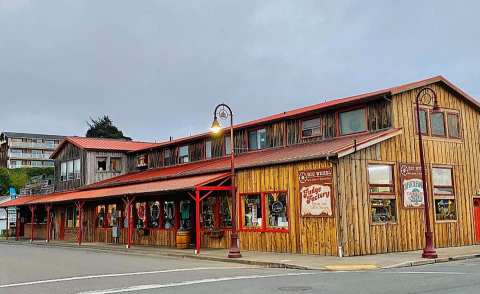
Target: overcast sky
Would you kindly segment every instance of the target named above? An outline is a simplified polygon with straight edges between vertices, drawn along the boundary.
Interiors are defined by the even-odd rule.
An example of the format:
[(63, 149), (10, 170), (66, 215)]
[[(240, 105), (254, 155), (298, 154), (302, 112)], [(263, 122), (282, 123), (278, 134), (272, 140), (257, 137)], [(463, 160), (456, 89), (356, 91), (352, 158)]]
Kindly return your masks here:
[(125, 134), (139, 140), (164, 140), (170, 136), (179, 137), (208, 130), (215, 104), (226, 101), (234, 109), (237, 123), (339, 97), (374, 90), (441, 74), (475, 97), (480, 97), (480, 24), (478, 20), (479, 1), (356, 1), (250, 0), (132, 1), (98, 1), (0, 0), (0, 131), (15, 131), (75, 135), (85, 135), (87, 118), (108, 114)]

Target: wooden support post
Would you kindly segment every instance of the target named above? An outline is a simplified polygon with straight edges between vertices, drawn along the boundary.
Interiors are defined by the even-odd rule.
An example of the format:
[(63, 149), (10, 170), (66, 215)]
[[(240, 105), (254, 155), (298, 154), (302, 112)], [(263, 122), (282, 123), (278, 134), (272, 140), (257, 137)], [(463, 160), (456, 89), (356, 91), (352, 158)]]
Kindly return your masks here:
[(50, 215), (51, 209), (51, 205), (47, 204), (46, 206), (47, 216), (47, 228), (46, 235), (47, 233), (46, 239), (47, 244), (50, 240), (51, 228), (51, 213)]
[(78, 241), (78, 245), (80, 246), (82, 242), (83, 236), (83, 222), (82, 218), (83, 214), (83, 210), (84, 202), (82, 201), (77, 201), (75, 204), (79, 214), (79, 225), (77, 235)]
[(196, 189), (195, 191), (196, 195), (195, 203), (196, 203), (196, 222), (195, 226), (196, 228), (196, 245), (195, 254), (199, 255), (200, 253), (200, 246), (201, 238), (200, 233), (201, 235), (200, 226), (200, 191)]
[(33, 242), (34, 238), (34, 218), (36, 207), (35, 205), (30, 205), (29, 207), (31, 214), (31, 237), (30, 242)]

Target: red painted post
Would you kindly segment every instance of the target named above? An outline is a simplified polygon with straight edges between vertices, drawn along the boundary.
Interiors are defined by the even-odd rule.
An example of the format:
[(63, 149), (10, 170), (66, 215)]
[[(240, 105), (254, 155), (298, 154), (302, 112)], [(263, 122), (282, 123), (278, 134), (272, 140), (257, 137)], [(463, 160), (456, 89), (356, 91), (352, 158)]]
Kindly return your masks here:
[(196, 200), (195, 198), (196, 206), (196, 247), (195, 254), (199, 255), (200, 253), (200, 245), (201, 240), (200, 235), (201, 234), (200, 227), (200, 191), (196, 189)]
[(31, 212), (31, 237), (30, 242), (33, 242), (34, 238), (34, 215), (36, 207), (34, 205), (30, 205), (29, 207)]
[(46, 242), (48, 243), (50, 240), (50, 225), (51, 227), (50, 215), (51, 205), (46, 205), (47, 217), (47, 237)]

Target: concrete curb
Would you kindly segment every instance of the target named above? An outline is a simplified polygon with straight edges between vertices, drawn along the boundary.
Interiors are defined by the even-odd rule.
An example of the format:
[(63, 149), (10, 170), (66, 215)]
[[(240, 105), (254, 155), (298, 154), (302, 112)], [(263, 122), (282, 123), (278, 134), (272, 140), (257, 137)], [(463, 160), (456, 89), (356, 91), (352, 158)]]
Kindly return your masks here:
[[(141, 256), (159, 256), (181, 258), (187, 258), (211, 261), (234, 263), (272, 268), (279, 268), (303, 270), (339, 271), (331, 268), (333, 265), (321, 267), (313, 267), (277, 262), (272, 262), (244, 259), (234, 259), (202, 255), (186, 254), (169, 252), (155, 251), (142, 250), (138, 247), (132, 250), (121, 247), (108, 247), (89, 245), (83, 245), (79, 246), (75, 244), (61, 243), (48, 243), (36, 242), (32, 243), (21, 241), (22, 242), (0, 239), (0, 244), (19, 245), (29, 246), (65, 248), (77, 250), (84, 250), (92, 252), (119, 254)], [(385, 266), (372, 265), (377, 268), (365, 269), (369, 271), (385, 269), (401, 268), (428, 265), (438, 263), (443, 263), (471, 259), (480, 258), (480, 252), (474, 254), (462, 255), (447, 257), (442, 257), (434, 259), (422, 259), (411, 261), (406, 261), (401, 263)], [(340, 264), (342, 269), (340, 271), (358, 270), (358, 265), (354, 264)]]

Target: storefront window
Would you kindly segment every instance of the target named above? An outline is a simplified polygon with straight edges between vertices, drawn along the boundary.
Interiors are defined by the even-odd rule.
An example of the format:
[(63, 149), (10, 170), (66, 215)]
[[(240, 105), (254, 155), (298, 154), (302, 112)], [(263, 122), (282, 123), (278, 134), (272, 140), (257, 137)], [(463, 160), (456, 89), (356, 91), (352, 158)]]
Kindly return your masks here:
[(433, 167), (432, 170), (433, 194), (435, 207), (435, 217), (437, 221), (449, 221), (456, 220), (456, 210), (454, 190), (453, 183), (453, 169), (449, 167)]
[(98, 205), (96, 209), (97, 221), (97, 227), (102, 228), (102, 227), (106, 227), (108, 222), (105, 217), (106, 211), (105, 205)]
[(436, 219), (437, 221), (452, 220), (456, 220), (456, 209), (455, 200), (453, 199), (435, 199), (435, 211)]
[(265, 194), (266, 200), (266, 210), (267, 224), (269, 228), (288, 228), (287, 202), (287, 194), (284, 192), (272, 192)]
[(370, 164), (368, 167), (368, 172), (369, 188), (371, 212), (371, 219), (373, 224), (392, 223), (397, 222), (396, 202), (396, 198), (394, 182), (393, 165), (385, 164)]
[(216, 197), (208, 197), (201, 202), (202, 204), (201, 219), (202, 227), (209, 229), (211, 229), (215, 228), (215, 211)]
[(78, 218), (79, 217), (77, 209), (73, 206), (66, 208), (66, 227), (68, 228), (72, 228), (79, 227), (79, 223)]
[(262, 228), (262, 215), (261, 202), (261, 198), (260, 194), (252, 194), (250, 195), (244, 195), (242, 198), (242, 203), (243, 217), (244, 215), (243, 222), (243, 228)]
[(228, 228), (232, 226), (231, 219), (232, 204), (232, 200), (229, 194), (228, 194), (221, 197), (220, 196), (221, 201), (220, 206), (220, 210), (221, 226), (224, 228)]
[(136, 228), (145, 228), (147, 223), (146, 224), (147, 218), (147, 214), (146, 216), (147, 210), (146, 203), (144, 202), (140, 202), (135, 204), (135, 208), (137, 217), (136, 222)]
[(173, 201), (165, 201), (164, 204), (164, 228), (167, 229), (173, 229), (175, 226), (175, 205)]
[(395, 200), (391, 199), (371, 199), (371, 207), (372, 223), (379, 223), (396, 222), (396, 211)]
[(161, 211), (160, 202), (158, 201), (152, 201), (154, 202), (149, 202), (148, 205), (150, 214), (149, 221), (149, 227), (152, 228), (158, 228), (160, 225), (160, 215)]
[(118, 215), (116, 204), (109, 204), (108, 207), (108, 225), (109, 227), (118, 226), (118, 221), (117, 221), (119, 216)]
[(182, 200), (180, 203), (180, 215), (181, 219), (180, 228), (182, 230), (188, 230), (192, 228), (191, 216), (192, 204), (190, 200)]

